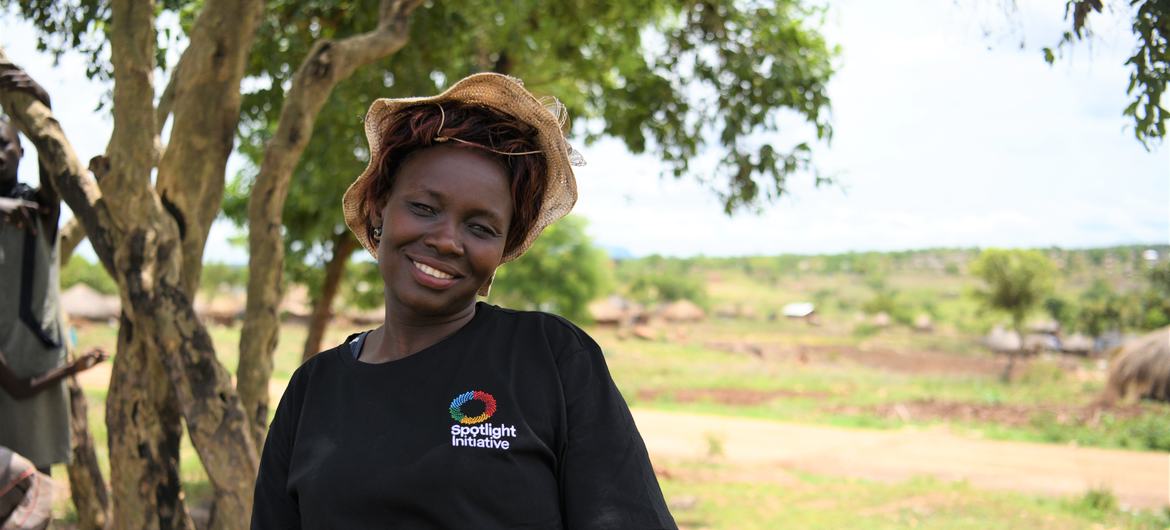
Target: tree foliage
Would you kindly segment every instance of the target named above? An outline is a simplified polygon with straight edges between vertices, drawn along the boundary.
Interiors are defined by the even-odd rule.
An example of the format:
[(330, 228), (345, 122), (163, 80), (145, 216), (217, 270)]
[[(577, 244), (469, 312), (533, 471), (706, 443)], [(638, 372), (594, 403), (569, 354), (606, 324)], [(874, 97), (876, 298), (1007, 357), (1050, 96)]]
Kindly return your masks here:
[(1147, 286), (1143, 294), (1143, 308), (1141, 320), (1141, 327), (1148, 329), (1154, 329), (1170, 325), (1170, 260), (1163, 260), (1150, 268), (1146, 274)]
[(1008, 250), (995, 248), (984, 250), (972, 263), (970, 269), (972, 274), (983, 281), (984, 287), (976, 292), (976, 297), (988, 309), (1000, 311), (1010, 316), (1014, 327), (1019, 330), (1028, 314), (1041, 305), (1053, 290), (1057, 271), (1049, 258), (1039, 251), (1033, 250)]
[(585, 231), (586, 222), (583, 218), (571, 215), (550, 226), (526, 253), (516, 260), (499, 268), (493, 283), (489, 300), (506, 306), (553, 311), (575, 322), (587, 322), (589, 317), (586, 308), (588, 303), (605, 292), (611, 285), (610, 263), (604, 251), (594, 246)]
[[(346, 230), (338, 206), (342, 194), (369, 158), (361, 120), (372, 99), (436, 93), (455, 80), (478, 71), (499, 71), (520, 77), (535, 94), (558, 96), (576, 119), (574, 132), (587, 143), (607, 135), (621, 140), (633, 153), (651, 153), (663, 160), (668, 175), (699, 178), (724, 200), (725, 209), (754, 208), (785, 193), (787, 177), (812, 169), (812, 143), (829, 137), (827, 82), (833, 73), (833, 50), (818, 31), (822, 11), (801, 0), (771, 2), (693, 1), (680, 3), (657, 0), (553, 2), (529, 0), (510, 3), (506, 11), (493, 2), (432, 3), (413, 13), (410, 45), (372, 67), (360, 70), (336, 88), (319, 116), (310, 142), (295, 172), (283, 216), (286, 231), (287, 271), (293, 281), (307, 281), (331, 255), (329, 243)], [(318, 39), (342, 37), (363, 30), (376, 1), (320, 2), (286, 0), (268, 3), (269, 13), (259, 31), (248, 73), (254, 82), (243, 103), (240, 150), (250, 163), (228, 190), (224, 214), (242, 226), (247, 216), (247, 199), (296, 65)], [(790, 146), (770, 143), (762, 133), (775, 132), (788, 123), (811, 123), (809, 138)], [(718, 168), (692, 168), (691, 161), (708, 147), (724, 153)]]
[(710, 304), (705, 279), (701, 277), (696, 269), (696, 262), (703, 259), (671, 258), (653, 255), (636, 260), (628, 260), (619, 266), (619, 277), (624, 287), (624, 294), (630, 298), (644, 304), (666, 303), (681, 300), (687, 300), (705, 308)]
[[(1113, 2), (1119, 10), (1128, 8), (1131, 16), (1131, 29), (1139, 44), (1125, 64), (1131, 69), (1127, 92), (1134, 100), (1124, 109), (1123, 114), (1131, 118), (1135, 124), (1134, 135), (1144, 145), (1149, 147), (1150, 142), (1164, 139), (1166, 132), (1166, 120), (1170, 112), (1164, 105), (1163, 99), (1170, 77), (1170, 2), (1163, 0), (1129, 0)], [(1062, 48), (1074, 42), (1090, 38), (1092, 34), (1089, 23), (1091, 15), (1102, 11), (1105, 7), (1104, 0), (1066, 0), (1065, 18), (1071, 22), (1071, 28), (1063, 34), (1055, 48), (1043, 48), (1046, 62), (1053, 63)]]

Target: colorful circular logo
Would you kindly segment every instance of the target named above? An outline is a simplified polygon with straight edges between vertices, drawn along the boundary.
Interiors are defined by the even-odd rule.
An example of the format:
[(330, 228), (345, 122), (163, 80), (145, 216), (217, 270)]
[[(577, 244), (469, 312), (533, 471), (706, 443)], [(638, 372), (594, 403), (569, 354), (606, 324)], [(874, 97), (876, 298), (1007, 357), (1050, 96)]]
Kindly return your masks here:
[[(496, 402), (493, 396), (486, 392), (476, 390), (463, 393), (455, 397), (452, 401), (449, 407), (449, 412), (452, 419), (460, 423), (468, 425), (480, 423), (486, 420), (492, 416), (496, 410)], [(480, 415), (468, 417), (462, 411), (462, 406), (473, 400), (478, 400), (484, 404), (484, 410)]]

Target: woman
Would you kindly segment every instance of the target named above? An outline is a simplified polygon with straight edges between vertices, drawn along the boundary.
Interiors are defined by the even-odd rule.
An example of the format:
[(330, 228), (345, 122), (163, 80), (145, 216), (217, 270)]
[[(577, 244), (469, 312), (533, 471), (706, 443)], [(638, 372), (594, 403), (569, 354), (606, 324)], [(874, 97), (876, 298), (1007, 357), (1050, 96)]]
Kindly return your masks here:
[(375, 101), (365, 121), (372, 161), (346, 193), (343, 204), (347, 225), (377, 260), (385, 284), (386, 320), (382, 326), (317, 355), (296, 371), (280, 403), (265, 444), (255, 496), (252, 528), (674, 528), (640, 435), (607, 370), (600, 348), (583, 331), (555, 315), (507, 310), (476, 301), (476, 294), (486, 295), (496, 267), (522, 254), (547, 225), (569, 212), (577, 197), (571, 163), (575, 156), (562, 136), (561, 108), (547, 109), (511, 77), (480, 73), (462, 80), (438, 97)]

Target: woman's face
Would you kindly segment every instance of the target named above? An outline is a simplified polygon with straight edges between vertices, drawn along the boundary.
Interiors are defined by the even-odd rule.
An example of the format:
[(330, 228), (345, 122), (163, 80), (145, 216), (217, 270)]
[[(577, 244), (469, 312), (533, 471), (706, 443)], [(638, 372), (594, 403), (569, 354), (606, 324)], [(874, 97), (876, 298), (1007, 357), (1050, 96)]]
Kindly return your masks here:
[(476, 292), (489, 280), (502, 259), (513, 208), (508, 174), (497, 161), (474, 149), (445, 146), (431, 147), (412, 155), (399, 168), (388, 199), (375, 226), (382, 226), (382, 235), (378, 245), (378, 263), (385, 284), (388, 309), (412, 313), (416, 316), (440, 316), (453, 314), (474, 303)]

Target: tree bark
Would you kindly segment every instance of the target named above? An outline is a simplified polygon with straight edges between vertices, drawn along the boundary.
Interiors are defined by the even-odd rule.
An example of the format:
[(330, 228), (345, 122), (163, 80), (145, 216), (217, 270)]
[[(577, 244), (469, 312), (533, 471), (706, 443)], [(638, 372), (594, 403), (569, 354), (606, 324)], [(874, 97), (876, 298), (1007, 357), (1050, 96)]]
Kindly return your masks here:
[(1025, 351), (1025, 336), (1022, 330), (1022, 323), (1018, 321), (1014, 323), (1013, 328), (1016, 333), (1019, 342), (1016, 350), (1008, 352), (1009, 359), (1007, 364), (1001, 374), (1001, 381), (1006, 384), (1011, 382), (1017, 357), (1022, 356)]
[(86, 235), (84, 229), (78, 220), (75, 217), (68, 220), (60, 229), (59, 249), (60, 263), (63, 268), (66, 265), (79, 244), (85, 239)]
[(71, 409), (72, 460), (67, 467), (72, 500), (78, 516), (78, 530), (103, 530), (109, 527), (110, 519), (110, 509), (109, 492), (96, 457), (94, 440), (88, 426), (88, 407), (86, 398), (75, 376), (70, 376), (67, 380)]
[(320, 295), (315, 302), (311, 316), (309, 320), (308, 333), (303, 350), (302, 359), (307, 360), (319, 352), (326, 328), (333, 316), (332, 307), (333, 302), (337, 295), (347, 262), (358, 247), (358, 243), (355, 237), (347, 231), (334, 237), (332, 255), (326, 267)]
[(190, 518), (181, 494), (181, 480), (179, 474), (179, 447), (182, 434), (182, 425), (172, 392), (160, 362), (148, 351), (154, 347), (132, 321), (123, 314), (118, 337), (118, 354), (115, 359), (107, 401), (106, 418), (109, 441), (112, 492), (114, 500), (114, 529), (171, 529), (194, 530), (195, 526)]
[(175, 79), (164, 92), (161, 104), (170, 106), (173, 122), (167, 147), (158, 163), (157, 191), (166, 209), (177, 221), (182, 245), (181, 286), (188, 297), (193, 296), (201, 275), (203, 251), (211, 224), (219, 212), (222, 203), (226, 162), (232, 150), (240, 112), (240, 83), (264, 4), (258, 0), (207, 0), (192, 27), (189, 44), (172, 74)]
[(282, 274), (284, 253), (281, 215), (292, 174), (310, 138), (316, 118), (334, 87), (360, 67), (396, 52), (407, 43), (409, 16), (423, 0), (381, 0), (378, 25), (375, 30), (337, 41), (323, 40), (315, 45), (296, 72), (284, 100), (277, 129), (266, 148), (260, 171), (253, 186), (249, 206), (249, 275), (246, 312), (241, 332), (239, 362), (237, 373), (238, 390), (259, 441), (266, 429), (268, 418), (268, 387), (279, 328), (277, 309), (283, 295)]
[[(78, 530), (103, 530), (110, 527), (111, 511), (108, 488), (104, 479), (96, 456), (94, 439), (89, 428), (87, 399), (75, 375), (71, 375), (66, 379), (70, 399), (71, 459), (67, 466), (72, 501), (78, 517)], [(66, 341), (70, 359), (74, 357), (71, 344)], [(62, 322), (66, 322), (63, 310), (60, 317)]]

